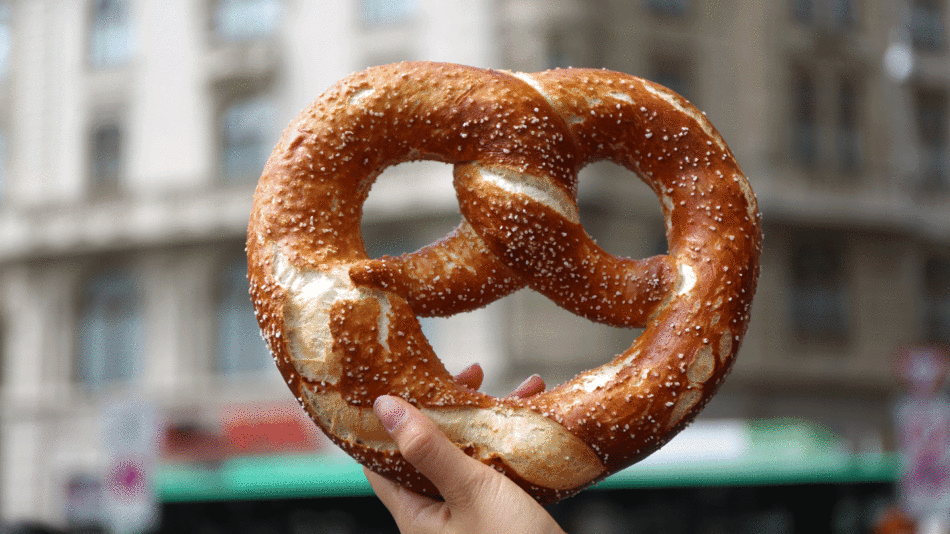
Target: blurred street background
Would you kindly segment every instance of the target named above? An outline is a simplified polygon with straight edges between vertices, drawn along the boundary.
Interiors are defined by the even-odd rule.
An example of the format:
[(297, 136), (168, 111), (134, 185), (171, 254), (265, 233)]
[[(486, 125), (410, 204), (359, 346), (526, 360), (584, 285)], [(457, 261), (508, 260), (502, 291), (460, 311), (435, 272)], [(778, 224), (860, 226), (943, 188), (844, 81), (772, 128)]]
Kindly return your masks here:
[[(733, 372), (695, 424), (642, 465), (551, 509), (566, 530), (581, 533), (871, 533), (891, 509), (913, 516), (950, 512), (950, 420), (942, 386), (950, 323), (950, 7), (941, 0), (0, 0), (0, 532), (389, 533), (396, 527), (369, 491), (359, 467), (321, 437), (292, 399), (261, 341), (247, 293), (244, 239), (254, 185), (284, 125), (337, 79), (368, 66), (403, 60), (434, 60), (529, 72), (556, 67), (601, 67), (646, 77), (680, 93), (704, 110), (729, 144), (756, 191), (766, 226), (762, 271), (750, 328)], [(485, 391), (501, 396), (535, 371), (553, 386), (629, 347), (636, 333), (594, 325), (525, 290), (471, 314), (424, 322), (428, 337), (450, 372), (479, 361), (486, 371)], [(365, 209), (364, 236), (372, 256), (409, 252), (444, 235), (460, 221), (448, 165), (421, 162), (391, 168), (378, 179)], [(631, 172), (612, 164), (593, 164), (581, 176), (580, 214), (585, 227), (609, 253), (639, 258), (667, 251), (658, 199)]]

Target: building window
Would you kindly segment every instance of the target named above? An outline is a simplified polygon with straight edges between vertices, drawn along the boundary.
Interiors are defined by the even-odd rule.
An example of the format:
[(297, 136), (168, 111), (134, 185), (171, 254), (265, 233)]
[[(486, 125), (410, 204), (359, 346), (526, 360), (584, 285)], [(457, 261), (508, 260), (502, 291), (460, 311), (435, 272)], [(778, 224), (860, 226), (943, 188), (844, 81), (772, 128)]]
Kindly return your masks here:
[(118, 192), (123, 170), (122, 143), (122, 132), (116, 124), (103, 124), (94, 128), (91, 135), (90, 145), (90, 189), (93, 196), (100, 197), (112, 195)]
[(607, 30), (595, 22), (587, 24), (580, 24), (561, 26), (555, 26), (549, 29), (547, 36), (547, 63), (546, 67), (552, 69), (557, 68), (578, 67), (597, 68), (603, 65), (607, 46)]
[(231, 373), (255, 372), (265, 368), (270, 361), (267, 349), (262, 339), (249, 294), (246, 258), (242, 255), (236, 255), (224, 264), (219, 274), (216, 303), (217, 328), (213, 368), (218, 373)]
[(646, 5), (649, 10), (655, 14), (663, 16), (676, 17), (683, 17), (689, 14), (691, 0), (646, 0)]
[(792, 90), (793, 122), (793, 135), (791, 148), (794, 160), (801, 166), (808, 169), (813, 169), (817, 167), (818, 159), (818, 131), (817, 90), (815, 80), (811, 73), (803, 69), (799, 69), (794, 78)]
[(0, 390), (2, 390), (8, 380), (7, 371), (8, 373), (8, 357), (9, 351), (6, 344), (9, 340), (7, 333), (7, 324), (3, 317), (0, 317)]
[(683, 57), (670, 54), (662, 54), (653, 57), (649, 69), (649, 79), (654, 82), (666, 87), (682, 96), (688, 100), (695, 102), (694, 95), (694, 89), (692, 81), (692, 70), (690, 62)]
[(12, 33), (12, 8), (9, 1), (0, 0), (0, 80), (5, 78), (9, 75), (13, 36)]
[(814, 17), (814, 8), (812, 0), (790, 0), (790, 9), (793, 19), (802, 23), (808, 23), (812, 21)]
[(851, 73), (836, 73), (834, 68), (800, 66), (793, 69), (790, 91), (791, 122), (789, 148), (792, 162), (800, 168), (810, 172), (825, 171), (835, 176), (856, 174), (861, 170), (864, 153), (864, 130), (862, 121), (863, 97), (863, 85), (860, 77)]
[[(457, 223), (457, 219), (420, 219), (410, 220), (404, 219), (365, 224), (362, 230), (366, 252), (370, 258), (379, 258), (383, 256), (396, 257), (417, 250), (434, 242), (447, 234), (450, 229)], [(445, 339), (447, 324), (444, 318), (436, 317), (418, 317), (423, 335), (435, 346), (440, 339)], [(435, 168), (444, 164), (429, 162), (418, 162), (410, 165), (423, 171), (429, 168)], [(372, 195), (369, 202), (377, 202), (379, 198), (374, 201)]]
[(861, 163), (862, 140), (861, 135), (862, 129), (859, 123), (858, 109), (860, 108), (861, 96), (858, 90), (856, 80), (848, 76), (844, 76), (839, 80), (838, 89), (838, 107), (836, 145), (839, 166), (845, 173), (854, 173), (858, 171)]
[(791, 261), (791, 299), (792, 321), (795, 332), (799, 339), (805, 342), (828, 343), (841, 343), (847, 339), (849, 314), (842, 251), (833, 241), (817, 239), (813, 236), (807, 236), (794, 252)]
[(924, 339), (928, 342), (950, 345), (950, 257), (944, 256), (935, 256), (927, 259), (924, 266)]
[(276, 118), (276, 106), (269, 95), (253, 95), (232, 100), (223, 110), (221, 120), (221, 142), (220, 167), (223, 180), (230, 184), (251, 184), (257, 181), (277, 139)]
[(855, 0), (832, 0), (830, 8), (831, 10), (830, 17), (834, 26), (840, 28), (850, 28), (856, 26), (857, 18)]
[(576, 54), (574, 54), (567, 37), (563, 31), (553, 30), (549, 33), (548, 42), (548, 57), (547, 68), (551, 69), (560, 68), (565, 68), (582, 65), (576, 59)]
[(5, 130), (0, 129), (0, 207), (4, 204), (6, 197), (8, 182), (8, 176), (9, 176), (7, 135)]
[(793, 20), (806, 25), (818, 24), (832, 28), (845, 29), (853, 27), (857, 24), (857, 14), (855, 0), (819, 0), (789, 0), (789, 9)]
[(950, 186), (950, 172), (948, 172), (948, 159), (950, 155), (950, 135), (948, 135), (948, 95), (946, 91), (934, 89), (921, 89), (916, 92), (915, 99), (915, 117), (917, 125), (920, 160), (918, 167), (920, 169), (919, 184), (921, 189), (927, 191), (946, 191)]
[(946, 48), (946, 41), (943, 17), (943, 0), (912, 0), (910, 8), (910, 26), (909, 30), (912, 44), (915, 48), (925, 51), (937, 51)]
[(280, 0), (217, 0), (214, 5), (214, 9), (212, 18), (214, 31), (217, 36), (228, 41), (240, 41), (257, 39), (274, 34), (279, 25), (282, 5)]
[(81, 290), (79, 320), (79, 345), (75, 372), (77, 381), (91, 387), (98, 387), (117, 381), (128, 380), (134, 376), (143, 339), (141, 313), (138, 290), (133, 276), (127, 271), (119, 269), (108, 269), (100, 272), (86, 281)]
[(360, 0), (360, 14), (362, 22), (369, 26), (376, 26), (387, 25), (405, 22), (412, 19), (418, 10), (418, 0)]
[(93, 0), (90, 26), (89, 31), (89, 61), (92, 67), (99, 69), (121, 66), (129, 60), (131, 55), (131, 32), (128, 0)]

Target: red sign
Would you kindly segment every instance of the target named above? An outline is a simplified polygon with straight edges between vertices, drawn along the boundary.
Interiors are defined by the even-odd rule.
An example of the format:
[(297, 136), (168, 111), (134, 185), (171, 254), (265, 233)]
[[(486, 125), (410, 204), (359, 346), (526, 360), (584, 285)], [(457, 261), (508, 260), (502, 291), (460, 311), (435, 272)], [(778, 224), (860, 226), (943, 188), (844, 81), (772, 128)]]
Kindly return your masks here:
[(222, 423), (225, 437), (233, 454), (275, 454), (305, 452), (313, 452), (320, 448), (323, 442), (318, 429), (298, 405), (289, 403), (265, 406), (253, 405), (234, 407), (223, 414)]
[(240, 455), (256, 455), (310, 453), (320, 450), (327, 441), (299, 405), (292, 403), (263, 404), (232, 405), (221, 412), (216, 425), (201, 425), (193, 422), (173, 423), (165, 428), (162, 456), (166, 460), (217, 464), (229, 457)]

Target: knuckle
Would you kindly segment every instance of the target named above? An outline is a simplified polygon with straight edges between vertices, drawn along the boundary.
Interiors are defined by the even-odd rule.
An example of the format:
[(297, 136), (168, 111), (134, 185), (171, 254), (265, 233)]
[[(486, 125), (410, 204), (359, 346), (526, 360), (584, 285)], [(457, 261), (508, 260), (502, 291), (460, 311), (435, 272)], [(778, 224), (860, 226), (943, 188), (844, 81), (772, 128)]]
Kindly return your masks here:
[(424, 465), (422, 466), (430, 465), (438, 459), (438, 445), (432, 432), (426, 432), (424, 428), (417, 424), (409, 424), (404, 428), (399, 440), (399, 448), (403, 457), (412, 464), (417, 466)]
[(490, 467), (480, 463), (473, 464), (473, 468), (462, 475), (456, 486), (457, 494), (452, 496), (454, 504), (462, 508), (474, 509), (482, 507), (486, 503), (497, 502), (500, 489), (500, 474)]

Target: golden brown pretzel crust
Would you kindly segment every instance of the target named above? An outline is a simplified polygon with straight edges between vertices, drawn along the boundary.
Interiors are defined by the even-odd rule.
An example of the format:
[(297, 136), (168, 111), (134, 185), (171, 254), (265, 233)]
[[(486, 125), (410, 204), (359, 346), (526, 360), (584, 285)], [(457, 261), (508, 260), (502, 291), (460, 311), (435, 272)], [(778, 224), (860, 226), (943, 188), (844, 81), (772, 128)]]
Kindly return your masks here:
[[(563, 498), (649, 455), (689, 423), (708, 401), (730, 369), (746, 328), (758, 274), (761, 240), (760, 215), (750, 187), (721, 137), (698, 110), (674, 93), (640, 78), (608, 71), (571, 69), (522, 74), (422, 62), (383, 66), (356, 73), (330, 88), (288, 126), (258, 182), (248, 233), (248, 258), (252, 300), (265, 338), (288, 385), (314, 420), (334, 442), (366, 466), (421, 493), (434, 494), (436, 490), (403, 459), (373, 414), (372, 403), (381, 394), (400, 395), (424, 410), (465, 452), (502, 471), (545, 504)], [(629, 349), (609, 363), (530, 399), (496, 398), (457, 386), (421, 333), (416, 315), (447, 315), (480, 307), (525, 285), (543, 293), (563, 307), (598, 322), (646, 328)], [(420, 158), (452, 163), (463, 221), (448, 237), (415, 253), (373, 260), (366, 256), (360, 231), (362, 207), (373, 181), (387, 166)], [(632, 170), (658, 194), (666, 219), (670, 254), (642, 260), (614, 258), (595, 245), (580, 225), (576, 207), (577, 171), (588, 163), (605, 158)]]

